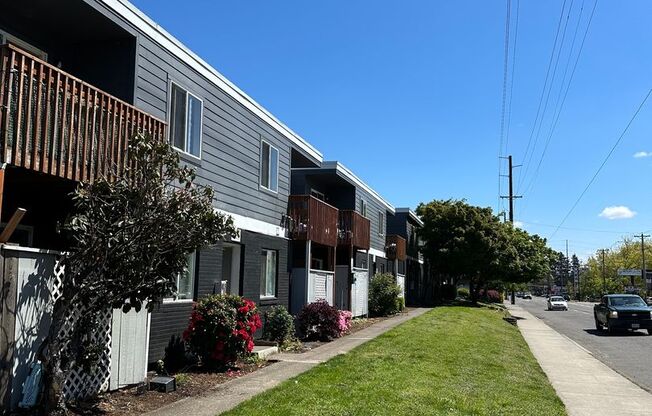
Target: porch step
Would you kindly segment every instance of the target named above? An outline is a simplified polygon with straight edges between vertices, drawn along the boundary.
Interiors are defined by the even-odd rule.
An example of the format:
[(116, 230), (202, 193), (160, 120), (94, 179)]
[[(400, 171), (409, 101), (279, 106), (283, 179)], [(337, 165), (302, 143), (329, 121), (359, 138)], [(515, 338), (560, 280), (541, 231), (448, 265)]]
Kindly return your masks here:
[(279, 352), (278, 347), (274, 346), (256, 345), (255, 345), (252, 351), (252, 354), (257, 354), (260, 359), (265, 360), (271, 355), (275, 354)]

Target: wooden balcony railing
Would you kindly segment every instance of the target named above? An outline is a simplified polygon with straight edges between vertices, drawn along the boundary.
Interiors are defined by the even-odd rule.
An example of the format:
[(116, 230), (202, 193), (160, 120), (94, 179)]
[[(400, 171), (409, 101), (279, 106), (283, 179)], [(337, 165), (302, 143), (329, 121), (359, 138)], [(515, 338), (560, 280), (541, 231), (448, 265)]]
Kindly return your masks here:
[(310, 240), (319, 244), (331, 247), (336, 247), (337, 241), (338, 209), (316, 198), (309, 195), (290, 195), (288, 205), (288, 215), (291, 219), (290, 234), (292, 239), (301, 240)]
[(11, 45), (2, 45), (0, 49), (0, 152), (1, 162), (73, 180), (91, 182), (102, 175), (110, 180), (124, 173), (126, 165), (129, 139), (138, 132), (151, 134), (156, 138), (164, 139), (166, 123), (158, 119)]
[(341, 245), (349, 245), (364, 250), (368, 250), (370, 247), (370, 220), (366, 218), (357, 212), (352, 210), (341, 210), (339, 217), (339, 239), (338, 243)]
[(391, 260), (398, 260), (402, 261), (406, 260), (407, 256), (406, 249), (406, 239), (398, 235), (388, 235), (386, 238), (386, 248), (387, 258)]

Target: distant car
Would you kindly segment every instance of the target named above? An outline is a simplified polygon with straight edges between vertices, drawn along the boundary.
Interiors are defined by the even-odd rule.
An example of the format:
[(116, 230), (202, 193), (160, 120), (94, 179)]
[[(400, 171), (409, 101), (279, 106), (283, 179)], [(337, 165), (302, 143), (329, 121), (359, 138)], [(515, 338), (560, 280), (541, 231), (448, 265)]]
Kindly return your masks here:
[(559, 296), (552, 296), (548, 299), (547, 306), (549, 311), (556, 310), (561, 310), (566, 311), (568, 310), (568, 306), (566, 301), (563, 297)]
[(651, 314), (652, 310), (644, 300), (638, 295), (624, 294), (615, 294), (603, 296), (599, 304), (594, 305), (594, 315), (596, 330), (602, 331), (605, 327), (610, 334), (620, 329), (629, 329), (634, 330), (643, 329), (647, 330), (648, 334), (652, 335), (652, 323)]
[(570, 301), (570, 296), (568, 294), (564, 294), (561, 296), (565, 299), (563, 300)]
[(526, 293), (523, 295), (523, 299), (530, 299), (530, 300), (532, 299), (532, 295), (530, 293)]
[(523, 297), (523, 293), (521, 292), (516, 292), (515, 296), (519, 298), (522, 298)]

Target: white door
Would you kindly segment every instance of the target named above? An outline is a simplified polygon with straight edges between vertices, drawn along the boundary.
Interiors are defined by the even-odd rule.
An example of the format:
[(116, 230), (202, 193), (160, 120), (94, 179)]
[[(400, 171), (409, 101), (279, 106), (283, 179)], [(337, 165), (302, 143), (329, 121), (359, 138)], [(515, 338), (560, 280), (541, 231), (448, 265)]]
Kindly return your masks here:
[(351, 310), (354, 317), (362, 316), (368, 314), (368, 282), (369, 278), (368, 274), (368, 270), (355, 268), (354, 267), (353, 272), (354, 283), (353, 281), (351, 292), (352, 306)]
[(133, 309), (125, 314), (119, 309), (114, 309), (113, 314), (111, 348), (111, 366), (110, 389), (115, 390), (119, 388), (143, 382), (146, 378), (149, 329), (149, 315), (144, 307), (138, 313)]

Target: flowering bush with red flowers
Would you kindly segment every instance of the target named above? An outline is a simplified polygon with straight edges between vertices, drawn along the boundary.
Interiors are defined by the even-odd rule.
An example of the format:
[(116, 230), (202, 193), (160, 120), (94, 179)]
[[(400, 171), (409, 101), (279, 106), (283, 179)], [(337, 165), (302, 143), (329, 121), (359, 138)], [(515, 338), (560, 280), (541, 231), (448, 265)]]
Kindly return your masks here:
[(263, 326), (255, 302), (237, 296), (227, 295), (213, 295), (202, 299), (194, 305), (188, 328), (183, 332), (183, 338), (188, 346), (190, 351), (197, 355), (205, 366), (212, 368), (223, 368), (232, 364), (239, 358), (251, 352), (254, 346), (253, 338), (256, 331)]

